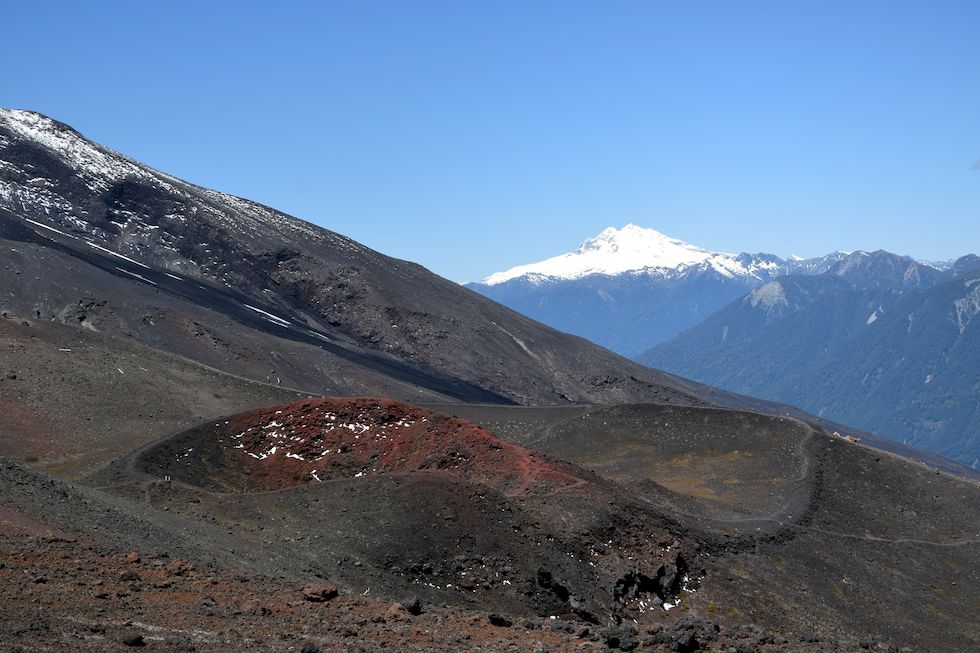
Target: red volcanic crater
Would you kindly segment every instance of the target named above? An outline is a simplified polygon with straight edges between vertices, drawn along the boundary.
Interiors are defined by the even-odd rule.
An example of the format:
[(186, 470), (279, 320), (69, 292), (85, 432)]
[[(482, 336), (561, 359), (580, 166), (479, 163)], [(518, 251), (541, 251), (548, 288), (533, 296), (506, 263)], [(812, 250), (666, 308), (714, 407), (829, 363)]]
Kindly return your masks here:
[(306, 483), (326, 482), (334, 479), (420, 472), (449, 474), (490, 486), (512, 497), (545, 493), (585, 482), (570, 465), (551, 460), (495, 436), (476, 424), (443, 414), (392, 400), (369, 398), (322, 398), (304, 400), (238, 414), (216, 428), (220, 452), (240, 467), (263, 489), (278, 489)]

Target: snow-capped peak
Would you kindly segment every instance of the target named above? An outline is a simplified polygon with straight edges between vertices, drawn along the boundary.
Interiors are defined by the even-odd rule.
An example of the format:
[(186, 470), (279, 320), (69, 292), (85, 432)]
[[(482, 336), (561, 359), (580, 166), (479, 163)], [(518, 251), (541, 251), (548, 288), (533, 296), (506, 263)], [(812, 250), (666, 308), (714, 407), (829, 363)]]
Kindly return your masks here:
[(613, 275), (650, 268), (674, 268), (701, 263), (713, 257), (717, 254), (665, 235), (653, 229), (630, 224), (620, 229), (609, 227), (596, 236), (585, 241), (577, 250), (535, 263), (518, 266), (506, 271), (493, 274), (484, 279), (483, 283), (493, 285), (527, 275), (535, 275), (563, 279), (575, 279), (594, 274)]

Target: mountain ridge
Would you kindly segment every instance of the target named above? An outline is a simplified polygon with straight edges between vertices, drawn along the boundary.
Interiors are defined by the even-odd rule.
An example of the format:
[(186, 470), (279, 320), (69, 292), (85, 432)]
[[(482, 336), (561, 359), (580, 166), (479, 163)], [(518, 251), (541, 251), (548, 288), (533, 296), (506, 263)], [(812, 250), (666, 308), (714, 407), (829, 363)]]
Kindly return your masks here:
[(828, 273), (855, 278), (868, 277), (871, 284), (880, 284), (882, 275), (891, 272), (895, 287), (922, 287), (935, 284), (971, 263), (970, 254), (935, 268), (924, 262), (886, 252), (840, 251), (806, 259), (792, 255), (784, 259), (771, 253), (743, 253), (736, 255), (710, 251), (666, 236), (655, 230), (631, 224), (621, 229), (607, 228), (597, 236), (586, 240), (577, 250), (536, 263), (522, 265), (487, 276), (483, 281), (464, 284), (469, 288), (548, 325), (588, 339), (632, 359), (697, 324), (743, 294), (778, 277), (796, 274), (811, 275)]
[(908, 444), (948, 456), (974, 468), (980, 463), (980, 443), (975, 436), (980, 393), (977, 389), (977, 314), (980, 310), (980, 271), (922, 286), (923, 277), (885, 272), (876, 288), (868, 277), (843, 275), (787, 276), (771, 281), (732, 303), (694, 327), (638, 357), (640, 361), (735, 391), (791, 403), (815, 414), (889, 436)]
[[(103, 308), (102, 328), (150, 339), (178, 354), (191, 347), (218, 367), (236, 363), (226, 353), (243, 335), (224, 326), (212, 349), (204, 353), (192, 334), (185, 333), (187, 303), (169, 307), (166, 322), (149, 320), (161, 304), (157, 294), (179, 288), (183, 298), (222, 306), (220, 314), (253, 325), (257, 318), (269, 330), (298, 334), (311, 343), (372, 351), (372, 356), (395, 357), (413, 367), (435, 371), (520, 404), (667, 399), (684, 402), (710, 402), (699, 386), (650, 370), (576, 338), (553, 331), (434, 274), (419, 265), (388, 257), (341, 235), (249, 201), (199, 187), (151, 169), (88, 140), (69, 127), (36, 113), (3, 110), (0, 116), (0, 204), (44, 237), (38, 247), (57, 242), (66, 257), (110, 257), (99, 263), (103, 272), (139, 282), (141, 302), (116, 301)], [(13, 275), (8, 283), (22, 290), (3, 300), (13, 314), (42, 314), (63, 320), (72, 303), (90, 302), (77, 280), (48, 270), (49, 279)], [(311, 359), (304, 353), (270, 365), (279, 377), (293, 369), (299, 377), (338, 376), (341, 364), (335, 358)], [(211, 323), (205, 330), (218, 335), (218, 325)], [(253, 349), (249, 356), (265, 355)]]

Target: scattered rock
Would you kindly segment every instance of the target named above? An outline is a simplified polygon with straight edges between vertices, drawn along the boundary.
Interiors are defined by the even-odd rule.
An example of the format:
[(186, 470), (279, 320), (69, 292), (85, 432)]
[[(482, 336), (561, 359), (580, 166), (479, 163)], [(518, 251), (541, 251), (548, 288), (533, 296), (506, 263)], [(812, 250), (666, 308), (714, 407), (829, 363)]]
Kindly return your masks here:
[(174, 560), (166, 566), (167, 574), (178, 576), (183, 576), (188, 574), (194, 570), (194, 566), (189, 562), (182, 560)]
[(488, 616), (488, 620), (491, 625), (498, 627), (510, 627), (513, 625), (513, 621), (509, 618), (503, 615), (496, 613), (492, 613)]
[(312, 602), (323, 602), (328, 601), (338, 596), (338, 590), (335, 585), (327, 583), (321, 584), (311, 584), (304, 587), (302, 591), (303, 599)]
[(178, 636), (170, 636), (165, 639), (165, 643), (167, 647), (177, 650), (190, 651), (196, 650), (195, 649), (194, 645), (186, 638)]
[(310, 642), (306, 642), (301, 649), (301, 653), (320, 653), (320, 648), (315, 644)]
[(243, 614), (258, 616), (266, 616), (271, 614), (271, 610), (267, 607), (256, 601), (248, 601), (242, 605), (240, 609)]
[(422, 614), (424, 610), (421, 599), (417, 595), (413, 595), (401, 603), (409, 614), (416, 616)]
[(397, 602), (390, 605), (386, 611), (383, 620), (388, 623), (403, 621), (409, 616), (408, 612), (402, 604)]
[(141, 580), (140, 575), (134, 571), (131, 570), (123, 572), (120, 576), (119, 579), (124, 582), (137, 582)]
[(610, 627), (602, 631), (601, 636), (607, 647), (611, 649), (618, 649), (624, 651), (632, 651), (640, 644), (636, 638), (637, 632), (635, 628), (629, 627)]
[(135, 631), (127, 630), (120, 636), (119, 640), (123, 645), (131, 647), (141, 647), (146, 645), (142, 635)]
[(564, 619), (551, 619), (549, 621), (551, 629), (556, 632), (563, 632), (569, 634), (573, 634), (577, 627), (571, 622)]

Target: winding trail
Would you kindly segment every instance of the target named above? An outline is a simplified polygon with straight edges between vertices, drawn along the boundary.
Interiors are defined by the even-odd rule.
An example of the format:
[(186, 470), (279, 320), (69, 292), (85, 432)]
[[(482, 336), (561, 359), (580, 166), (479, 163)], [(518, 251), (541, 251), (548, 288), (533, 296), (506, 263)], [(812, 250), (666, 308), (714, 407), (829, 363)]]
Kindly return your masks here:
[[(638, 496), (642, 501), (654, 507), (703, 522), (731, 525), (757, 526), (763, 524), (770, 525), (770, 529), (764, 533), (750, 534), (760, 537), (769, 536), (782, 529), (884, 544), (897, 545), (908, 544), (949, 548), (955, 548), (973, 545), (980, 545), (980, 538), (966, 539), (949, 542), (941, 542), (911, 538), (888, 538), (829, 530), (800, 523), (808, 518), (817, 508), (809, 506), (800, 511), (801, 516), (796, 520), (788, 520), (783, 517), (796, 509), (792, 498), (777, 510), (763, 515), (740, 517), (712, 517), (683, 510), (668, 500), (654, 501), (644, 496)], [(807, 435), (799, 440), (796, 451), (801, 458), (801, 472), (792, 482), (809, 484), (811, 500), (819, 491), (819, 482), (816, 478), (819, 462), (818, 457), (808, 451), (809, 445), (816, 443), (816, 438), (821, 436), (812, 427), (802, 421), (789, 417), (807, 429)]]

